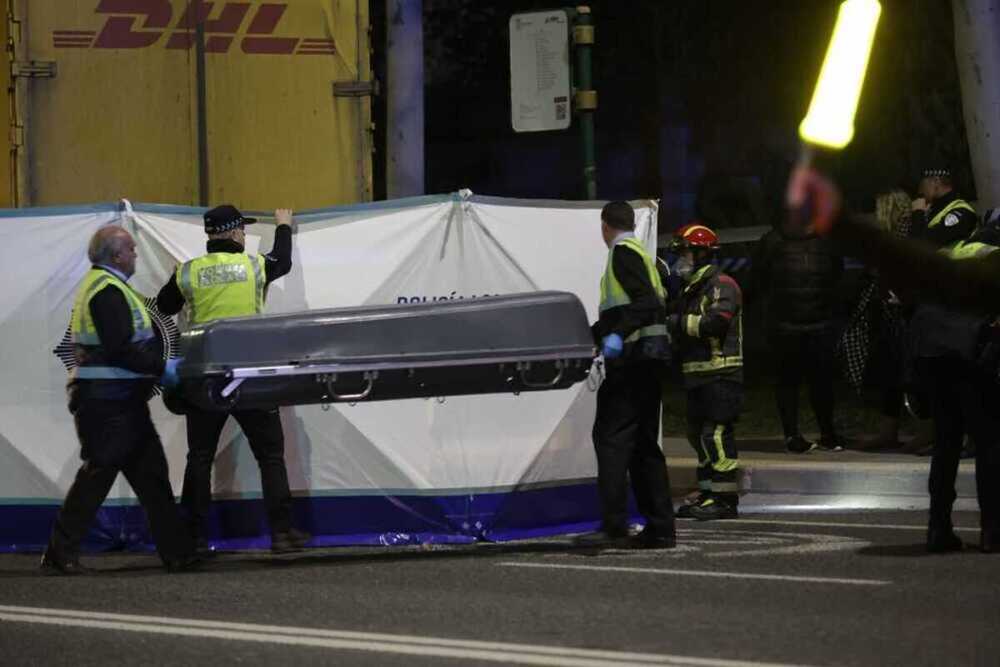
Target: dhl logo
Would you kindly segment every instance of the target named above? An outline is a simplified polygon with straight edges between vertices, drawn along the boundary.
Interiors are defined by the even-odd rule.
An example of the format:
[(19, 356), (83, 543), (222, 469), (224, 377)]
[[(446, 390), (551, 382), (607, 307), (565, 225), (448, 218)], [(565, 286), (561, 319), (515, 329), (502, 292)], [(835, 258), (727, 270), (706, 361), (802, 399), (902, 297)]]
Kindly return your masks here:
[(190, 50), (196, 43), (196, 27), (201, 22), (204, 26), (206, 53), (228, 53), (237, 40), (243, 53), (254, 55), (288, 55), (319, 56), (336, 54), (334, 40), (291, 37), (277, 37), (273, 36), (289, 4), (271, 3), (193, 1), (188, 3), (176, 22), (174, 9), (170, 0), (100, 0), (95, 10), (95, 14), (108, 15), (100, 31), (72, 30), (53, 30), (53, 46), (57, 49), (139, 49), (154, 46), (165, 37), (165, 48), (175, 50)]

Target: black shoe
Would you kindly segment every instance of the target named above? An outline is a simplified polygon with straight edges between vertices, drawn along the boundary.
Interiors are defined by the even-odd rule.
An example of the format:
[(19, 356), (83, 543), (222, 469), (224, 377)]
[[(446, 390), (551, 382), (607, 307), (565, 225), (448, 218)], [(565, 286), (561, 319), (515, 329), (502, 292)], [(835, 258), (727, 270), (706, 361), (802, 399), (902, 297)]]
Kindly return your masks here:
[(292, 528), (287, 531), (272, 534), (271, 549), (272, 553), (288, 553), (302, 550), (312, 538), (311, 534)]
[(710, 497), (704, 502), (691, 508), (691, 515), (697, 520), (704, 521), (734, 519), (738, 519), (738, 511), (737, 506), (724, 501), (715, 497)]
[(629, 547), (636, 549), (671, 549), (676, 547), (676, 536), (672, 533), (668, 535), (656, 532), (646, 527), (636, 535), (629, 539)]
[(847, 449), (846, 442), (840, 435), (823, 435), (819, 440), (816, 446), (818, 449), (826, 451), (837, 452)]
[(218, 554), (214, 547), (211, 546), (205, 538), (196, 538), (194, 542), (195, 554), (198, 558), (205, 559), (215, 558)]
[(166, 560), (164, 562), (164, 566), (169, 573), (175, 574), (195, 571), (201, 568), (205, 561), (198, 553), (193, 553), (188, 555)]
[(627, 532), (617, 533), (610, 533), (602, 530), (575, 536), (572, 540), (573, 545), (577, 547), (594, 548), (627, 548), (631, 546), (629, 536)]
[(58, 558), (47, 552), (42, 557), (40, 563), (40, 570), (43, 575), (52, 576), (76, 576), (93, 574), (94, 570), (81, 564), (77, 558)]
[(785, 446), (788, 452), (801, 454), (806, 453), (816, 448), (816, 444), (806, 439), (801, 435), (796, 435), (785, 439)]
[(701, 491), (698, 496), (689, 502), (682, 503), (675, 511), (675, 517), (679, 519), (692, 519), (694, 518), (691, 512), (691, 508), (704, 502), (712, 495), (709, 491)]
[(1000, 553), (1000, 530), (995, 530), (983, 529), (981, 532), (981, 541), (980, 550), (984, 553)]
[(938, 528), (933, 526), (928, 528), (927, 537), (927, 551), (931, 553), (943, 553), (958, 552), (964, 550), (964, 545), (960, 538), (955, 534), (951, 526), (946, 526)]

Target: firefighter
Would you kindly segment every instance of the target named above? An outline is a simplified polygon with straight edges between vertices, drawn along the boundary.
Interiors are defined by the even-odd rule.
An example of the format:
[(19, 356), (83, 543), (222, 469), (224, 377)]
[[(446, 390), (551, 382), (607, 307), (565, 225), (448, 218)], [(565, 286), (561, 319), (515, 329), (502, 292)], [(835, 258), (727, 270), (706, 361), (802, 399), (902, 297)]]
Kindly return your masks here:
[(712, 263), (719, 247), (717, 235), (708, 227), (696, 222), (676, 230), (671, 246), (678, 259), (673, 269), (685, 279), (685, 285), (677, 301), (676, 309), (670, 318), (687, 394), (687, 437), (698, 456), (698, 497), (678, 510), (678, 517), (702, 520), (733, 519), (738, 517), (738, 486), (739, 464), (734, 437), (734, 427), (743, 406), (742, 333), (742, 293), (737, 283)]

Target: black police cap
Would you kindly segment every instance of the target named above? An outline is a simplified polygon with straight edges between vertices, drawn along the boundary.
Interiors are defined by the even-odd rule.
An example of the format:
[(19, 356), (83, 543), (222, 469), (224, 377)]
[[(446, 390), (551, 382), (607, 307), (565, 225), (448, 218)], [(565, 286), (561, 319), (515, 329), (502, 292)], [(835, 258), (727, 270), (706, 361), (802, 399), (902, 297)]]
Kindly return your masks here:
[(216, 234), (226, 232), (248, 224), (256, 223), (257, 219), (252, 217), (244, 217), (240, 211), (235, 207), (229, 204), (225, 204), (206, 211), (203, 217), (204, 221), (204, 226), (206, 234)]

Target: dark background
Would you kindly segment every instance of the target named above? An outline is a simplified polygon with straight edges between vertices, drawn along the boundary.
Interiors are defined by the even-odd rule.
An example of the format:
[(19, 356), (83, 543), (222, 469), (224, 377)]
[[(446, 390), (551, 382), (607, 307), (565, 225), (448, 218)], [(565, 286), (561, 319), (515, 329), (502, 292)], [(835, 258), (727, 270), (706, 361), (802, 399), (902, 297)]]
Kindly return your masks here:
[[(599, 199), (648, 197), (662, 199), (661, 231), (670, 230), (697, 216), (716, 228), (769, 224), (778, 211), (787, 173), (798, 152), (797, 127), (806, 110), (836, 16), (839, 0), (598, 0), (590, 3), (595, 21), (594, 77), (599, 96), (596, 124)], [(509, 19), (512, 13), (558, 8), (558, 1), (424, 0), (426, 107), (426, 192), (439, 194), (467, 187), (477, 193), (513, 197), (582, 199), (580, 140), (576, 125), (566, 132), (515, 134), (510, 126)], [(913, 190), (919, 172), (929, 164), (951, 167), (965, 196), (974, 198), (955, 61), (950, 0), (883, 0), (883, 14), (858, 115), (856, 139), (830, 166), (855, 208), (871, 209), (875, 193), (899, 184)], [(377, 76), (384, 82), (384, 2), (373, 2)]]
[[(771, 224), (780, 215), (788, 171), (799, 154), (798, 126), (807, 109), (841, 0), (595, 0), (589, 3), (595, 22), (594, 80), (599, 96), (596, 124), (599, 199), (660, 198), (660, 239), (695, 217), (718, 229)], [(559, 2), (539, 0), (424, 0), (426, 163), (426, 193), (447, 193), (466, 187), (479, 194), (513, 197), (583, 199), (581, 143), (576, 123), (569, 131), (517, 134), (511, 129), (508, 20), (513, 13), (560, 8)], [(882, 0), (883, 12), (857, 117), (854, 143), (823, 164), (839, 182), (852, 209), (873, 211), (875, 194), (896, 186), (913, 193), (921, 170), (930, 167), (950, 167), (960, 193), (975, 200), (954, 50), (951, 0)], [(773, 404), (773, 366), (760, 299), (749, 300), (744, 311), (747, 402), (740, 428), (742, 438), (780, 433)], [(842, 384), (837, 419), (843, 432), (854, 436), (875, 427), (878, 390), (859, 397)], [(747, 262), (753, 243), (725, 245), (721, 262), (737, 281), (748, 287)], [(385, 84), (384, 1), (372, 3), (376, 76)], [(375, 161), (377, 198), (384, 198), (384, 98), (376, 98), (377, 152)], [(841, 321), (848, 319), (864, 276), (853, 269), (840, 286)], [(679, 391), (669, 382), (666, 421), (668, 432), (682, 432)], [(800, 411), (805, 433), (816, 427), (804, 395)]]

